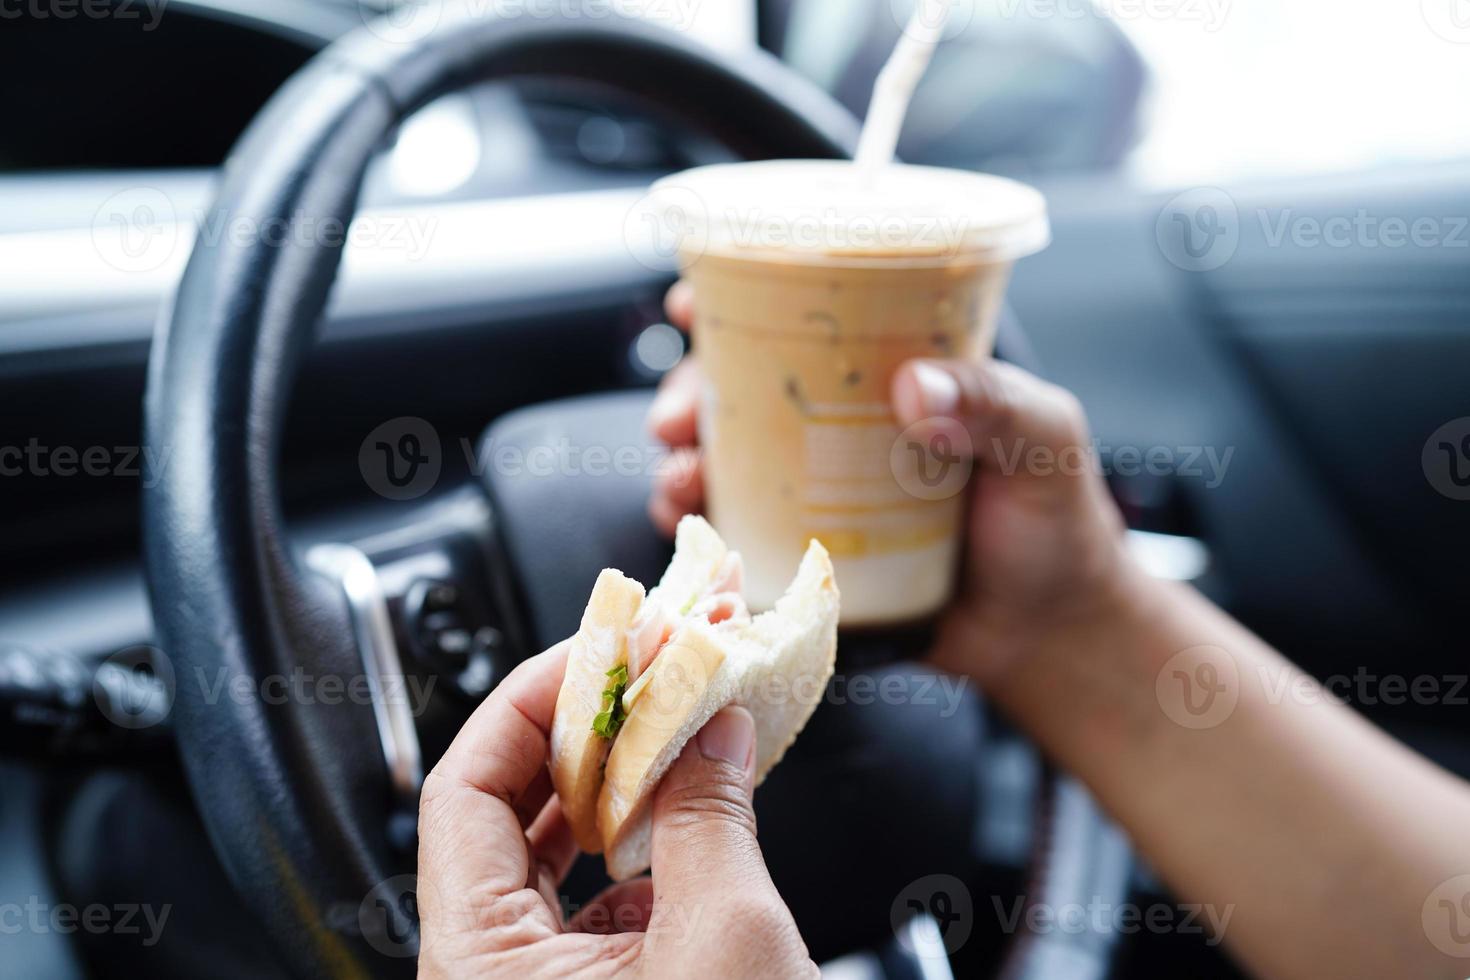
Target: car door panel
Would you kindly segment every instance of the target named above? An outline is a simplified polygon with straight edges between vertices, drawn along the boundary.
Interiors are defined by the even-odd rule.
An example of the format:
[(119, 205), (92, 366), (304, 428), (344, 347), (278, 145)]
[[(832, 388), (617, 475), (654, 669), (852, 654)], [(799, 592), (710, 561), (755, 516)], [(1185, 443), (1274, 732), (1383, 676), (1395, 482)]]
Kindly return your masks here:
[[(1431, 182), (1379, 177), (1330, 185), (1312, 182), (1246, 191), (1203, 190), (1179, 196), (1140, 192), (1118, 178), (1073, 179), (1045, 185), (1053, 213), (1054, 244), (1018, 267), (1010, 297), (1052, 378), (1076, 390), (1087, 405), (1102, 457), (1119, 447), (1160, 448), (1178, 465), (1203, 448), (1228, 465), (1200, 465), (1175, 479), (1214, 555), (1228, 607), (1304, 663), (1322, 672), (1335, 663), (1389, 664), (1404, 644), (1441, 644), (1447, 619), (1433, 616), (1447, 590), (1463, 592), (1464, 579), (1438, 551), (1464, 552), (1465, 518), (1449, 533), (1451, 502), (1432, 492), (1419, 461), (1425, 439), (1443, 421), (1470, 413), (1462, 380), (1470, 349), (1470, 251), (1443, 250), (1426, 257), (1356, 246), (1297, 245), (1278, 229), (1365, 209), (1380, 216), (1466, 214), (1470, 174), (1460, 171)], [(1203, 203), (1234, 208), (1234, 240), (1224, 238), (1226, 253), (1181, 254), (1169, 237), (1177, 213), (1199, 232)]]

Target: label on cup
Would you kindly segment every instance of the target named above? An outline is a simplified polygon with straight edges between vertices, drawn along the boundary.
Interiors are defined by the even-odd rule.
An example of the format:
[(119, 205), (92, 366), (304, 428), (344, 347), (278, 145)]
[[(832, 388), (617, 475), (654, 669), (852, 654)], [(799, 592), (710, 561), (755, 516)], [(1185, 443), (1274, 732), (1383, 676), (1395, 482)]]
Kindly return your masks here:
[(963, 429), (946, 430), (941, 420), (901, 430), (890, 408), (892, 379), (910, 358), (988, 357), (1011, 261), (1046, 244), (1045, 203), (1034, 190), (1000, 178), (927, 168), (895, 167), (874, 188), (855, 185), (848, 164), (807, 161), (736, 165), (691, 171), (663, 182), (673, 201), (697, 197), (697, 217), (699, 247), (681, 247), (681, 262), (695, 292), (694, 345), (707, 379), (699, 426), (708, 517), (729, 544), (746, 558), (746, 594), (755, 610), (775, 605), (812, 537), (821, 541), (833, 558), (846, 626), (918, 620), (939, 610), (953, 589), (971, 455)]

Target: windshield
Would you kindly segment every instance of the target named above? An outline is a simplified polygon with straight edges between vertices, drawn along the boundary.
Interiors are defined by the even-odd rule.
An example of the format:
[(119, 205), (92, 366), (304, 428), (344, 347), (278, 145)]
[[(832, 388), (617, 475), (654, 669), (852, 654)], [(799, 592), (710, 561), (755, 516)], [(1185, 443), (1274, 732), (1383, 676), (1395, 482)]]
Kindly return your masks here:
[[(1154, 77), (1145, 111), (1144, 136), (1129, 165), (1145, 183), (1164, 185), (1226, 180), (1244, 176), (1334, 172), (1466, 156), (1470, 149), (1465, 100), (1470, 90), (1470, 5), (1460, 0), (1349, 0), (1185, 0), (1157, 5), (1104, 0), (1102, 7), (1119, 7), (1118, 23), (1141, 50)], [(1127, 7), (1174, 9), (1174, 16), (1121, 16)]]

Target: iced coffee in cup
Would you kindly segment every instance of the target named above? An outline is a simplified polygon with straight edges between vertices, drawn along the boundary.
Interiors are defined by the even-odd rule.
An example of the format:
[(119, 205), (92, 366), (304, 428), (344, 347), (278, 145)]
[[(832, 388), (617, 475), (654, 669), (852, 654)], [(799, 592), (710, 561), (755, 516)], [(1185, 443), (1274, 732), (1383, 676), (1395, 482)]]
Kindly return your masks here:
[(774, 604), (810, 537), (821, 539), (835, 562), (846, 626), (878, 626), (921, 620), (940, 609), (952, 592), (958, 563), (968, 454), (963, 429), (901, 433), (889, 405), (890, 382), (899, 366), (911, 357), (988, 357), (1011, 264), (1049, 241), (1044, 201), (1036, 190), (1004, 178), (936, 168), (892, 165), (864, 178), (853, 164), (840, 161), (773, 161), (697, 168), (656, 183), (651, 200), (664, 226), (678, 231), (680, 266), (695, 290), (694, 344), (706, 381), (700, 425), (708, 516), (727, 541), (745, 555), (747, 596), (757, 609)]

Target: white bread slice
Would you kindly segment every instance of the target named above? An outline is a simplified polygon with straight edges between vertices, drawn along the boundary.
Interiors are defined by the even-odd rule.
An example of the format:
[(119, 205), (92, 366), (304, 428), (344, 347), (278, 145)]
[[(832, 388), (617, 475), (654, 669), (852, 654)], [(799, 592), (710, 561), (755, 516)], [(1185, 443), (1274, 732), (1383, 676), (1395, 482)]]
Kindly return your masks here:
[(684, 607), (691, 596), (706, 589), (723, 564), (729, 550), (722, 538), (705, 519), (696, 515), (687, 515), (680, 520), (676, 530), (674, 555), (659, 582), (648, 594), (648, 601), (658, 601), (676, 611)]
[(674, 556), (656, 587), (650, 590), (631, 631), (629, 653), (629, 679), (636, 682), (647, 658), (654, 655), (660, 644), (685, 618), (692, 604), (712, 589), (729, 559), (738, 562), (740, 556), (731, 554), (722, 539), (703, 518), (692, 515), (681, 519), (677, 527)]
[(627, 630), (644, 599), (643, 586), (616, 570), (606, 569), (600, 573), (569, 652), (565, 677), (558, 695), (550, 739), (551, 777), (565, 814), (580, 848), (596, 854), (602, 846), (596, 823), (596, 803), (602, 779), (601, 770), (612, 743), (593, 731), (593, 719), (602, 709), (602, 694), (609, 682), (607, 671), (626, 661)]
[(602, 768), (612, 743), (592, 730), (593, 719), (603, 709), (602, 694), (610, 682), (606, 671), (628, 661), (628, 632), (644, 605), (659, 605), (676, 614), (690, 596), (706, 590), (724, 564), (729, 549), (705, 519), (691, 516), (682, 520), (677, 528), (675, 553), (658, 586), (645, 596), (643, 586), (614, 569), (605, 569), (599, 575), (572, 646), (554, 714), (550, 745), (550, 766), (553, 784), (580, 849), (588, 853), (599, 853), (603, 842), (596, 826), (596, 803), (602, 780)]
[(719, 710), (732, 702), (750, 709), (756, 723), (756, 782), (760, 783), (801, 731), (819, 702), (834, 669), (839, 596), (827, 551), (813, 539), (791, 586), (772, 610), (739, 627), (713, 627), (696, 622), (685, 623), (650, 667), (648, 685), (633, 705), (607, 759), (597, 810), (608, 871), (613, 880), (623, 881), (649, 868), (651, 844), (651, 799), (656, 786), (693, 735)]

